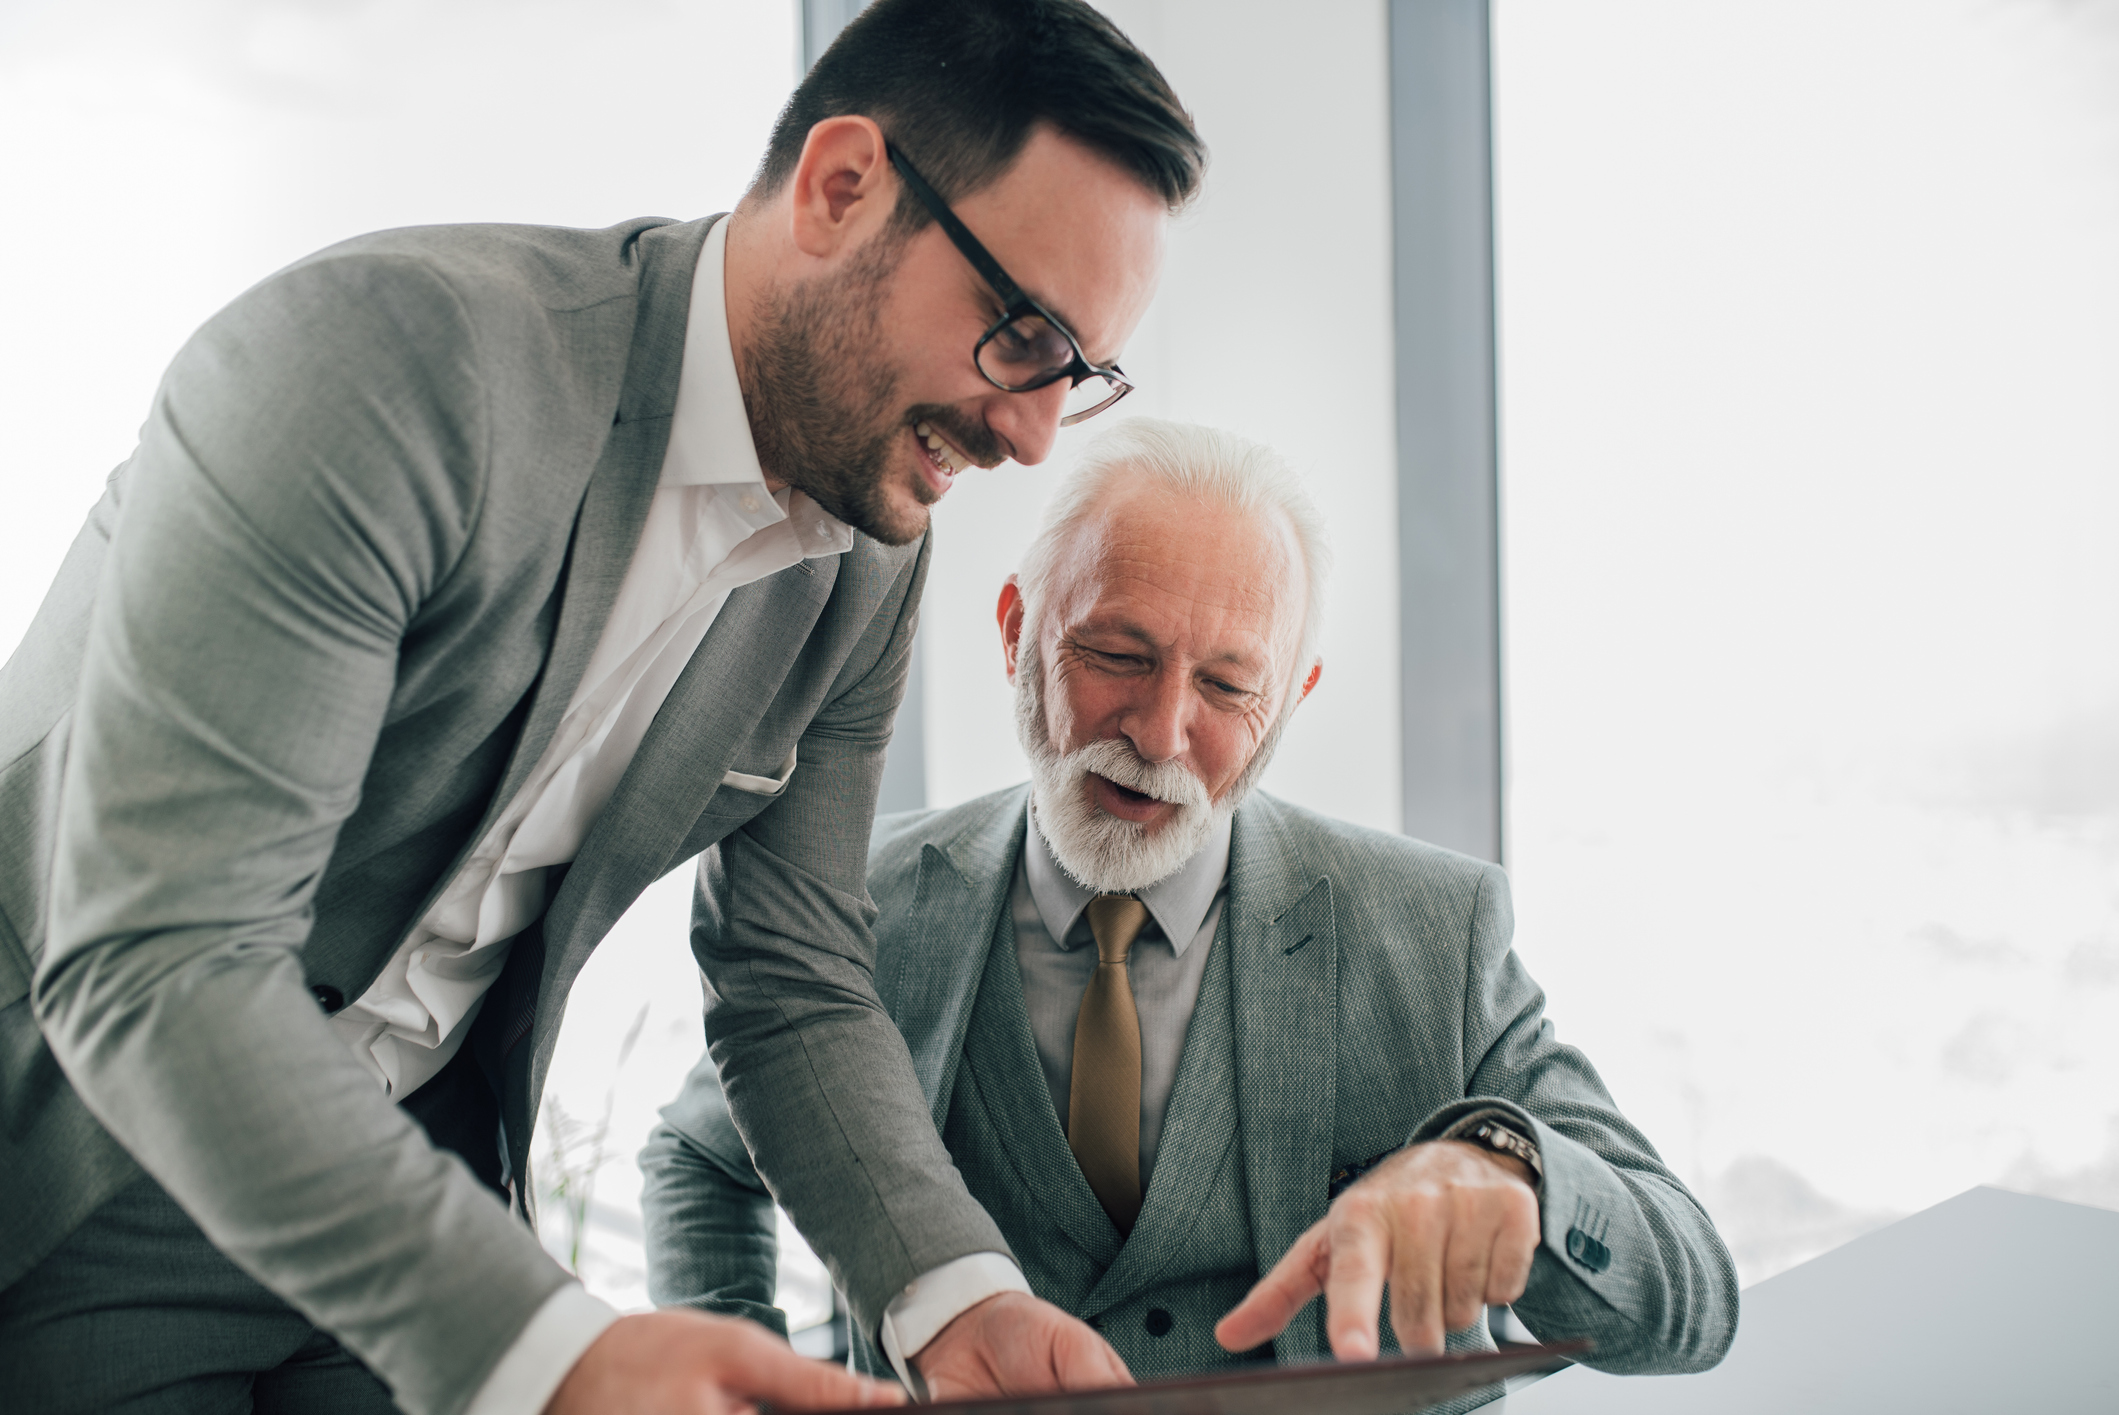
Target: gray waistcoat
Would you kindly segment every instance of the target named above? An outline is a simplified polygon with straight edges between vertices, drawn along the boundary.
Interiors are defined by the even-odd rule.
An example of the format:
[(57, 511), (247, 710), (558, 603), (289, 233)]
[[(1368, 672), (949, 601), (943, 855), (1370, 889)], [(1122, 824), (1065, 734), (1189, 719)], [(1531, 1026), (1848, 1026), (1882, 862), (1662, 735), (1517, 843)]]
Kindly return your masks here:
[(1025, 1011), (1011, 917), (1003, 910), (967, 1031), (964, 1056), (944, 1128), (945, 1141), (971, 1191), (1000, 1225), (1036, 1292), (1099, 1327), (1139, 1379), (1205, 1371), (1240, 1364), (1213, 1341), (1212, 1326), (1256, 1282), (1257, 1267), (1238, 1143), (1229, 947), (1224, 936), (1215, 939), (1168, 1108), (1162, 1148), (1140, 1220), (1123, 1241), (1083, 1178), (1057, 1120)]
[[(944, 1130), (944, 1140), (971, 1192), (997, 1221), (1037, 1293), (1097, 1327), (1140, 1381), (1209, 1373), (1272, 1358), (1271, 1346), (1242, 1356), (1225, 1351), (1213, 1339), (1213, 1325), (1245, 1296), (1259, 1276), (1244, 1178), (1237, 1115), (1231, 965), (1226, 923), (1216, 934), (1167, 1111), (1162, 1149), (1137, 1227), (1122, 1240), (1079, 1170), (1053, 1108), (1024, 1005), (1011, 915), (1003, 910), (981, 979)], [(1440, 1406), (1437, 1415), (1468, 1409), (1498, 1392), (1484, 1392)], [(1452, 1333), (1450, 1349), (1481, 1349), (1483, 1332)], [(1384, 1344), (1394, 1353), (1385, 1312)]]

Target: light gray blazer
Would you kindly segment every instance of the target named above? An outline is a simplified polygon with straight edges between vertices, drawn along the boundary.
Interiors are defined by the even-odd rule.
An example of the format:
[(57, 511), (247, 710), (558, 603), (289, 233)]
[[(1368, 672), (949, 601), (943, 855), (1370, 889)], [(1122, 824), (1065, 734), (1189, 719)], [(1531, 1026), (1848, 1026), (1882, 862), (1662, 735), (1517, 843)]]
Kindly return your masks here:
[[(563, 1274), (518, 1220), (384, 1097), (330, 1030), (320, 1004), (357, 998), (543, 752), (590, 655), (632, 556), (658, 477), (675, 400), (693, 269), (709, 224), (639, 220), (601, 231), (482, 226), (383, 232), (325, 250), (258, 285), (199, 330), (166, 374), (134, 457), (116, 471), (0, 683), (0, 1287), (16, 1279), (144, 1166), (240, 1265), (347, 1342), (417, 1415), (460, 1408)], [(840, 1051), (921, 1103), (908, 1058), (866, 984), (865, 845), (891, 722), (902, 692), (926, 551), (858, 537), (844, 556), (807, 561), (732, 593), (553, 896), (486, 1000), (470, 1046), (500, 1090), (508, 1175), (522, 1205), (532, 1119), (571, 983), (602, 934), (648, 883), (703, 849), (723, 887), (717, 909), (751, 951), (829, 950), (856, 973)], [(871, 1162), (948, 1174), (938, 1148), (881, 1141)], [(777, 797), (722, 784), (725, 772), (772, 777), (797, 745), (800, 765)]]
[[(1708, 1217), (1616, 1107), (1585, 1057), (1555, 1039), (1540, 990), (1511, 951), (1512, 913), (1500, 868), (1405, 838), (1350, 826), (1258, 793), (1235, 816), (1227, 906), (1171, 1102), (1170, 1129), (1138, 1226), (1122, 1241), (1071, 1162), (1029, 1037), (1007, 924), (1008, 887), (1023, 841), (1026, 787), (946, 810), (885, 817), (874, 829), (868, 885), (877, 903), (877, 987), (908, 1041), (931, 1115), (1040, 1293), (1097, 1323), (1139, 1373), (1166, 1374), (1214, 1361), (1210, 1324), (1325, 1211), (1334, 1172), (1440, 1131), (1476, 1106), (1497, 1103), (1534, 1131), (1543, 1153), (1542, 1242), (1518, 1313), (1543, 1339), (1594, 1338), (1592, 1364), (1614, 1371), (1690, 1371), (1716, 1363), (1733, 1339), (1738, 1298), (1733, 1264)], [(658, 1300), (739, 1312), (776, 1325), (771, 1204), (728, 1117), (711, 1064), (700, 1065), (643, 1154), (651, 1289)], [(1314, 1359), (1327, 1351), (1318, 1303), (1274, 1344), (1280, 1361)], [(1212, 1273), (1214, 1252), (1250, 1262), (1241, 1274)]]

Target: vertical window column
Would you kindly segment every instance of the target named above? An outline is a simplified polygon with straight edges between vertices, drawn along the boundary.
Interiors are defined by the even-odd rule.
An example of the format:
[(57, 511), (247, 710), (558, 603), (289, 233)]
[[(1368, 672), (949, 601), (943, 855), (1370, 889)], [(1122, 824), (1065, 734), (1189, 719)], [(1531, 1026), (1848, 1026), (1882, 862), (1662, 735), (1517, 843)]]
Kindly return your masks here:
[(1499, 863), (1504, 849), (1503, 759), (1489, 0), (1391, 0), (1390, 53), (1400, 565), (1401, 700), (1404, 828), (1409, 835)]

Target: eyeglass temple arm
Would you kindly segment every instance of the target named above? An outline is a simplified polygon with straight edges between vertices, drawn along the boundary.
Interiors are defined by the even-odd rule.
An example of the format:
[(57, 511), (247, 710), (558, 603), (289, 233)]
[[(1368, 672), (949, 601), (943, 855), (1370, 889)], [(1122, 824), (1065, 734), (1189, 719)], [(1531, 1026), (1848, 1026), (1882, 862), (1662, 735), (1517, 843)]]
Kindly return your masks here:
[(958, 249), (989, 284), (1011, 310), (1018, 304), (1030, 303), (1024, 293), (954, 214), (948, 205), (895, 147), (886, 143), (886, 151), (893, 166)]

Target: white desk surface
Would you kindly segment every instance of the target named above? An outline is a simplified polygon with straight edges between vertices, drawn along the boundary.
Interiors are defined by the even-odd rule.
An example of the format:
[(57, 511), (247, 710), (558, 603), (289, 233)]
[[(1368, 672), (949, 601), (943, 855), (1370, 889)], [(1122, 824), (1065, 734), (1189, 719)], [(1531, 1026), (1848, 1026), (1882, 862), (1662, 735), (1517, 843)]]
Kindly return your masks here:
[(2119, 1213), (1980, 1187), (1848, 1244), (1744, 1291), (1738, 1335), (1726, 1360), (1712, 1371), (1687, 1377), (1616, 1377), (1576, 1366), (1521, 1389), (1488, 1408), (1498, 1415), (1656, 1415), (1662, 1412), (1709, 1412), (1713, 1415), (1848, 1415), (1903, 1411), (1929, 1415), (2119, 1415)]

